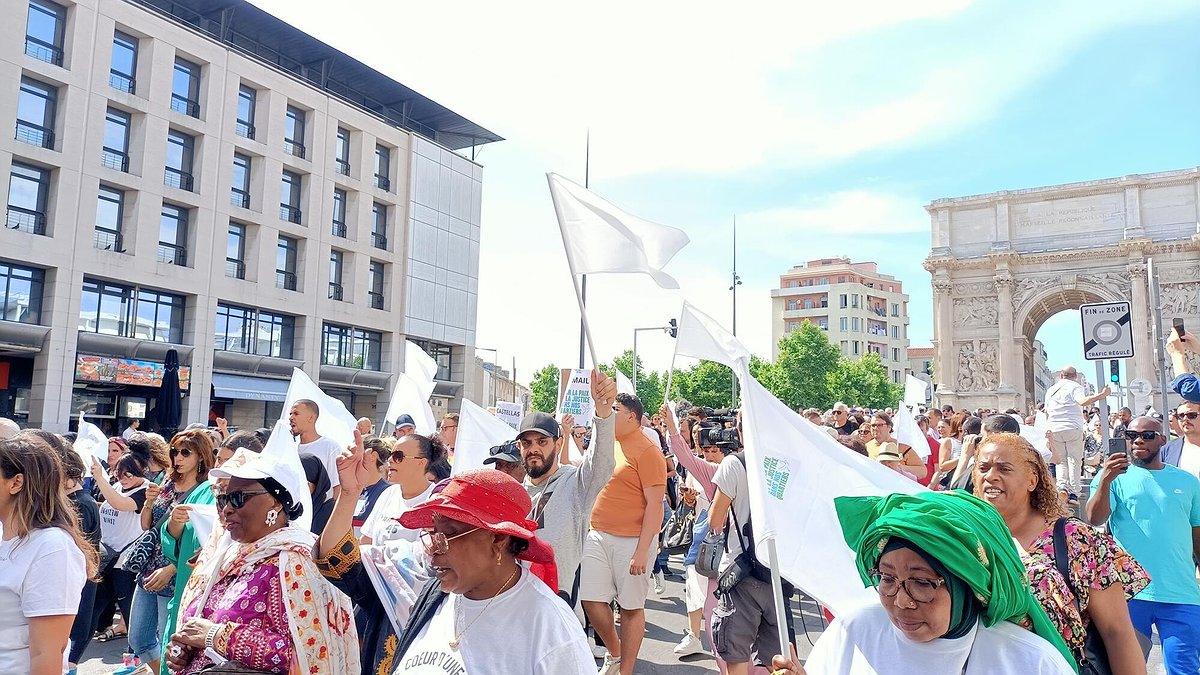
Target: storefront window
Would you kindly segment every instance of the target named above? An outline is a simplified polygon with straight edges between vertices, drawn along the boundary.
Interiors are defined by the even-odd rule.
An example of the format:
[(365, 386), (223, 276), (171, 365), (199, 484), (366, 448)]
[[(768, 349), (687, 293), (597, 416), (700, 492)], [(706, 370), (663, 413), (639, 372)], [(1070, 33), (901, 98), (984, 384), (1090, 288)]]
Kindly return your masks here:
[(429, 341), (419, 340), (413, 341), (424, 350), (438, 364), (438, 369), (435, 375), (435, 379), (446, 381), (452, 381), (452, 374), (453, 346)]
[(215, 333), (215, 348), (219, 351), (234, 351), (243, 353), (285, 358), (292, 358), (295, 332), (295, 319), (291, 316), (267, 312), (254, 308), (218, 303)]
[(95, 280), (84, 279), (79, 330), (163, 342), (181, 343), (183, 336), (184, 310), (185, 299), (181, 296), (133, 287), (127, 287)]
[(347, 326), (326, 323), (323, 328), (322, 339), (322, 364), (379, 371), (381, 367), (382, 333), (364, 330)]
[(0, 262), (0, 319), (10, 321), (34, 324), (39, 324), (43, 292), (44, 274), (42, 270), (11, 265)]

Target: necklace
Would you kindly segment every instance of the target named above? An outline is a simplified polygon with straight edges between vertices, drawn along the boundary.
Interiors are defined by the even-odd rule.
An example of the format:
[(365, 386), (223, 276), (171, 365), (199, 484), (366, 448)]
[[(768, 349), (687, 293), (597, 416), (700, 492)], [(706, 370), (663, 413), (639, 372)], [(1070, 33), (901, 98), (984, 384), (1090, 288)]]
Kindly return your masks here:
[[(506, 581), (502, 585), (495, 595), (491, 597), (480, 612), (474, 617), (462, 631), (458, 632), (453, 639), (449, 642), (449, 646), (452, 650), (457, 651), (461, 643), (461, 639), (469, 629), (487, 610), (495, 599), (507, 589), (509, 584), (514, 580), (521, 568), (518, 564), (517, 567)], [(457, 623), (457, 611), (456, 613), (456, 625)]]

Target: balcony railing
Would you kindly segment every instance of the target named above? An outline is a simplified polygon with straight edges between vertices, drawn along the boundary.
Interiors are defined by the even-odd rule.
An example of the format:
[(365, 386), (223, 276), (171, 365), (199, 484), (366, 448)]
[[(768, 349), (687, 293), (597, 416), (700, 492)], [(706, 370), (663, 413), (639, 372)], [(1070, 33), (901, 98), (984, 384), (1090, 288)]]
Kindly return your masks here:
[(172, 167), (165, 167), (164, 185), (180, 189), (190, 192), (193, 191), (194, 179), (192, 174)]
[(344, 238), (347, 237), (347, 227), (345, 223), (336, 219), (332, 221), (332, 235), (338, 237)]
[(339, 283), (329, 282), (329, 298), (334, 300), (341, 301), (343, 300), (343, 286)]
[(276, 269), (276, 287), (287, 290), (295, 291), (297, 288), (297, 277), (295, 273)]
[(225, 274), (228, 277), (238, 279), (245, 279), (245, 264), (242, 260), (226, 257)]
[(335, 172), (342, 175), (350, 176), (350, 164), (348, 160), (340, 159), (335, 159)]
[(135, 79), (131, 76), (113, 71), (110, 71), (109, 83), (111, 88), (130, 94), (135, 94)]
[(43, 43), (27, 36), (25, 43), (25, 53), (30, 56), (39, 60), (58, 66), (62, 67), (64, 53), (62, 48), (56, 46)]
[(172, 94), (171, 103), (171, 108), (176, 111), (195, 118), (199, 118), (199, 114), (200, 108), (198, 102), (176, 94)]
[(250, 196), (248, 192), (236, 188), (232, 188), (231, 191), (230, 201), (232, 205), (241, 208), (248, 209), (250, 206)]
[(169, 264), (180, 266), (186, 266), (187, 262), (187, 251), (186, 247), (162, 242), (158, 243), (158, 261)]
[(55, 135), (53, 129), (34, 124), (18, 119), (16, 125), (15, 139), (23, 142), (40, 147), (53, 150), (54, 146)]
[(299, 208), (284, 204), (280, 204), (280, 218), (286, 221), (296, 224), (302, 224), (302, 213)]
[(255, 137), (255, 125), (239, 120), (235, 123), (235, 133), (239, 136), (253, 140)]
[(114, 150), (107, 148), (103, 148), (101, 162), (102, 166), (123, 172), (128, 172), (129, 158), (127, 153)]
[(374, 291), (369, 291), (369, 303), (371, 308), (380, 310), (384, 309), (384, 297), (383, 293)]
[(375, 183), (376, 187), (386, 191), (390, 191), (390, 179), (386, 176), (375, 174)]
[(387, 250), (387, 238), (385, 234), (373, 232), (372, 235), (372, 244), (376, 249)]
[(289, 155), (304, 159), (306, 150), (305, 146), (301, 143), (294, 141), (285, 139), (283, 146), (284, 152)]
[(123, 246), (123, 238), (120, 232), (102, 229), (96, 229), (94, 232), (94, 247), (101, 250), (107, 250), (119, 253), (124, 253), (126, 252)]
[(6, 217), (6, 227), (10, 229), (19, 230), (38, 235), (45, 235), (46, 217), (44, 213), (8, 205)]

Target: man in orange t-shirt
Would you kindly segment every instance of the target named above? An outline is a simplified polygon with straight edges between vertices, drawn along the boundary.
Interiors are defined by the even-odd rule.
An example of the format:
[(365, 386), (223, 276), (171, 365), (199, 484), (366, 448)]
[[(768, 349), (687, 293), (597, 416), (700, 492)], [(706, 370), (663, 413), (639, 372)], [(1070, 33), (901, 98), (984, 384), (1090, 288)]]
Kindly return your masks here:
[[(588, 618), (610, 652), (606, 658), (602, 674), (632, 675), (645, 630), (644, 607), (649, 588), (649, 572), (662, 522), (667, 468), (661, 449), (651, 442), (640, 428), (645, 409), (637, 396), (619, 393), (614, 406), (617, 468), (597, 497), (591, 516), (591, 527), (584, 544), (579, 595)], [(622, 615), (619, 639), (610, 603), (615, 599), (620, 606)]]

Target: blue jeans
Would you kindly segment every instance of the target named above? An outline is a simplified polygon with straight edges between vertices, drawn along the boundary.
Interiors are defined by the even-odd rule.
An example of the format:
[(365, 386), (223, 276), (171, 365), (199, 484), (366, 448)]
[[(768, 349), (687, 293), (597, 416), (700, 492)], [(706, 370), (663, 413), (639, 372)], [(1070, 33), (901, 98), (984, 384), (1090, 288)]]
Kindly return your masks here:
[(1163, 660), (1169, 675), (1193, 675), (1200, 672), (1200, 605), (1165, 603), (1133, 599), (1128, 602), (1130, 616), (1134, 628), (1150, 636), (1152, 624), (1158, 631), (1163, 647)]
[(165, 630), (167, 617), (167, 605), (172, 596), (162, 596), (145, 590), (138, 584), (134, 591), (130, 616), (128, 621), (129, 643), (131, 651), (144, 662), (161, 659), (164, 647), (160, 642)]

